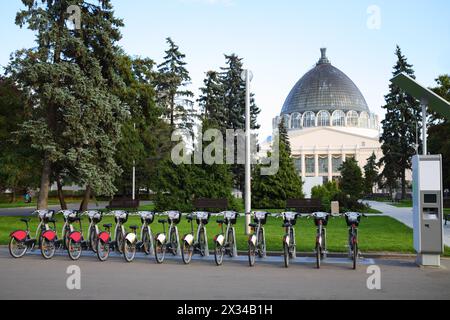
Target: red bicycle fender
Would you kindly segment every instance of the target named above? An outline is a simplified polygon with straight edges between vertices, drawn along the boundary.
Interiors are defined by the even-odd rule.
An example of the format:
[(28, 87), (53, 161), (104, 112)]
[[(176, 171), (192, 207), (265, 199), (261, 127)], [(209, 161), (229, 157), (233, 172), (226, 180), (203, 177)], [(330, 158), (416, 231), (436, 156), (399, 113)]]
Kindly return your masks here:
[(23, 241), (25, 240), (27, 236), (27, 232), (22, 230), (18, 230), (10, 234), (10, 237), (13, 238), (18, 241)]
[(101, 232), (98, 237), (103, 243), (105, 243), (109, 242), (110, 238), (110, 237), (109, 233), (105, 232)]
[(49, 241), (54, 241), (56, 238), (56, 234), (55, 232), (51, 230), (49, 230), (45, 231), (42, 235), (42, 237)]
[(82, 239), (82, 236), (81, 232), (77, 231), (72, 232), (69, 236), (69, 240), (70, 239), (76, 242), (76, 243), (80, 243)]

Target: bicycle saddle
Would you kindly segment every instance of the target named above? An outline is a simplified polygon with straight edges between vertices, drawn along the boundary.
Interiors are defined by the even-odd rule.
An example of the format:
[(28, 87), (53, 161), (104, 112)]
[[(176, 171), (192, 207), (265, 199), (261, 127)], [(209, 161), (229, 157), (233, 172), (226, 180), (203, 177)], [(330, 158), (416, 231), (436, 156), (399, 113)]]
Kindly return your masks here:
[(103, 227), (106, 228), (111, 228), (112, 226), (112, 224), (104, 224)]
[(162, 224), (164, 223), (167, 223), (167, 220), (165, 219), (161, 219), (157, 221)]
[(290, 227), (293, 225), (291, 223), (287, 222), (283, 224), (283, 227), (286, 228)]
[(19, 220), (25, 223), (27, 223), (31, 221), (31, 219), (29, 218), (23, 218)]
[(252, 223), (248, 225), (253, 228), (257, 228), (258, 225), (254, 223)]
[(223, 220), (220, 219), (215, 221), (219, 224), (224, 224), (224, 220)]
[(134, 225), (133, 225), (129, 227), (130, 229), (136, 231), (138, 228), (138, 226)]

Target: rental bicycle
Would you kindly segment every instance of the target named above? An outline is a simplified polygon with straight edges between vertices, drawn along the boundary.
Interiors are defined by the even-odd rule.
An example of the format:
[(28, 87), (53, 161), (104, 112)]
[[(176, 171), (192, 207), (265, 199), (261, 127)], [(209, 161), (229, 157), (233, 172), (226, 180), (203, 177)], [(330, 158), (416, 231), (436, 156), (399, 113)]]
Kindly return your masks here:
[[(195, 212), (187, 216), (187, 220), (191, 223), (191, 233), (187, 234), (183, 237), (182, 244), (182, 250), (181, 250), (183, 262), (188, 265), (191, 261), (193, 253), (199, 253), (202, 257), (206, 255), (208, 250), (207, 242), (206, 225), (209, 223), (210, 213), (206, 212)], [(198, 225), (196, 234), (194, 237), (194, 231), (193, 220), (195, 219)]]
[[(67, 250), (68, 254), (71, 259), (75, 261), (79, 259), (82, 253), (83, 242), (84, 240), (82, 232), (82, 226), (81, 219), (79, 215), (79, 211), (75, 210), (63, 210), (57, 213), (62, 213), (64, 218), (64, 224), (62, 230), (62, 236), (61, 243), (63, 249)], [(75, 230), (74, 225), (77, 221), (79, 224), (78, 230)]]
[(255, 264), (257, 254), (261, 258), (266, 257), (266, 246), (264, 225), (267, 223), (267, 217), (271, 214), (267, 212), (254, 212), (254, 223), (248, 224), (254, 232), (249, 236), (248, 243), (248, 254), (249, 264), (252, 268)]
[(97, 253), (97, 248), (98, 236), (100, 232), (98, 225), (102, 220), (103, 216), (103, 213), (99, 211), (92, 210), (82, 213), (88, 216), (89, 223), (88, 232), (88, 238), (87, 247), (95, 253)]
[[(219, 214), (224, 216), (224, 220), (220, 219), (217, 222), (221, 228), (222, 233), (218, 235), (214, 238), (214, 245), (215, 243), (214, 253), (215, 261), (218, 266), (222, 265), (223, 261), (224, 254), (228, 254), (231, 258), (237, 255), (236, 249), (235, 236), (235, 230), (234, 226), (236, 223), (239, 216), (238, 212), (230, 211), (226, 211)], [(226, 229), (224, 233), (224, 223), (226, 225)]]
[[(179, 254), (179, 239), (178, 230), (177, 226), (181, 220), (182, 213), (178, 211), (167, 211), (162, 214), (167, 215), (168, 219), (161, 219), (157, 221), (163, 225), (163, 232), (156, 235), (155, 240), (155, 257), (158, 264), (164, 263), (165, 255), (166, 251), (171, 253), (175, 256)], [(167, 222), (169, 225), (168, 231), (169, 237), (169, 241), (167, 241), (166, 230), (165, 225)]]
[(285, 228), (285, 234), (283, 238), (283, 247), (284, 263), (286, 268), (288, 268), (290, 260), (296, 257), (296, 240), (295, 229), (294, 227), (296, 224), (299, 214), (295, 212), (284, 212), (280, 215), (283, 219), (283, 228)]
[(316, 237), (315, 249), (316, 261), (316, 265), (318, 269), (320, 268), (322, 259), (326, 258), (327, 253), (326, 228), (328, 224), (330, 214), (323, 212), (316, 212), (311, 215), (314, 219), (314, 222), (317, 228)]
[(137, 213), (141, 218), (141, 222), (142, 224), (140, 234), (140, 240), (136, 245), (138, 249), (143, 251), (147, 255), (154, 254), (154, 241), (151, 229), (151, 224), (153, 223), (155, 214), (149, 211), (140, 211)]
[(359, 254), (358, 232), (358, 228), (362, 217), (366, 217), (366, 215), (356, 212), (348, 212), (344, 214), (346, 221), (348, 227), (349, 227), (348, 231), (349, 233), (348, 240), (349, 252), (349, 256), (353, 262), (353, 269), (356, 270), (357, 266), (357, 262)]
[[(9, 251), (12, 257), (16, 258), (20, 258), (24, 256), (28, 250), (33, 251), (37, 243), (38, 246), (41, 250), (42, 256), (46, 259), (50, 259), (55, 255), (57, 237), (56, 232), (56, 222), (53, 218), (55, 211), (51, 210), (38, 210), (32, 213), (37, 214), (39, 219), (39, 224), (36, 230), (35, 238), (31, 238), (29, 226), (30, 218), (23, 218), (19, 220), (26, 224), (26, 230), (18, 230), (10, 234)], [(49, 223), (53, 223), (54, 229), (50, 229)]]

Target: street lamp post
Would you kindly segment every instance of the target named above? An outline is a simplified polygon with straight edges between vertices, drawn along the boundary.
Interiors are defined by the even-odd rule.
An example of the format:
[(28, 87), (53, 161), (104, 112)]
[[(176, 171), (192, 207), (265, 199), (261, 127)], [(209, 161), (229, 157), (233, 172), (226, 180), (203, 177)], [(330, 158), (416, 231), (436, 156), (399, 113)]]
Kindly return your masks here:
[(244, 70), (242, 73), (242, 80), (244, 80), (246, 84), (245, 116), (245, 132), (246, 136), (245, 151), (245, 230), (247, 236), (251, 232), (249, 224), (251, 223), (251, 123), (250, 100), (250, 83), (253, 78), (253, 73), (249, 70)]
[[(136, 198), (136, 165), (135, 160), (133, 160), (132, 177), (132, 200), (135, 200)], [(136, 130), (136, 125), (134, 122), (134, 130)]]

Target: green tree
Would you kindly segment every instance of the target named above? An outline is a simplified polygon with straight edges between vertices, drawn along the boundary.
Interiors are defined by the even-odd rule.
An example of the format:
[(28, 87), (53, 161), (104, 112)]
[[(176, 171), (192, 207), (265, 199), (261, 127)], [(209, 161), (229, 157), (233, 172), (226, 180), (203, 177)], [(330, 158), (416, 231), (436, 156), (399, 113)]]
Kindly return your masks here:
[(39, 162), (39, 154), (34, 151), (31, 147), (31, 142), (24, 139), (18, 139), (14, 134), (19, 128), (20, 124), (28, 118), (30, 110), (26, 103), (26, 99), (23, 95), (12, 82), (11, 79), (6, 79), (0, 78), (0, 191), (11, 190), (11, 202), (15, 202), (17, 193), (24, 191), (29, 188), (37, 187), (38, 183), (37, 177), (40, 169)]
[(202, 122), (214, 127), (219, 128), (222, 133), (224, 134), (227, 128), (226, 123), (224, 103), (224, 88), (221, 82), (220, 75), (214, 71), (210, 71), (206, 73), (206, 77), (204, 80), (204, 87), (200, 88), (201, 94), (198, 101), (200, 107), (201, 117)]
[[(449, 140), (450, 132), (450, 121), (444, 117), (436, 113), (434, 113), (429, 124), (428, 133), (428, 144), (429, 152), (433, 154), (442, 154), (443, 160), (443, 184), (445, 189), (450, 189), (450, 138)], [(441, 75), (436, 80), (438, 87), (431, 89), (437, 94), (448, 101), (450, 101), (450, 75)]]
[[(386, 105), (382, 108), (386, 110), (386, 118), (382, 121), (383, 131), (380, 139), (384, 156), (380, 160), (380, 167), (383, 167), (381, 174), (383, 178), (390, 181), (394, 178), (399, 179), (401, 183), (402, 193), (403, 199), (406, 195), (406, 170), (411, 169), (412, 165), (411, 159), (416, 152), (415, 146), (417, 140), (421, 144), (420, 137), (416, 134), (420, 129), (419, 125), (420, 121), (421, 109), (419, 103), (396, 85), (390, 84), (390, 93), (385, 96)], [(403, 55), (399, 45), (396, 49), (397, 64), (394, 67), (393, 75), (395, 76), (403, 72), (415, 79), (413, 66), (407, 62), (407, 58)]]
[(193, 93), (186, 88), (190, 83), (191, 79), (184, 60), (186, 58), (185, 54), (181, 53), (178, 47), (171, 38), (167, 38), (166, 40), (169, 47), (162, 63), (158, 67), (159, 74), (156, 80), (156, 85), (159, 103), (163, 107), (164, 113), (172, 128), (178, 128), (187, 129), (192, 132), (195, 119), (195, 112), (193, 108)]
[(331, 212), (331, 202), (333, 201), (337, 201), (341, 192), (336, 182), (334, 181), (330, 181), (321, 186), (316, 186), (312, 188), (311, 193), (311, 198), (313, 199), (317, 199), (321, 200), (322, 205), (325, 211), (327, 212)]
[[(242, 58), (240, 58), (236, 54), (225, 55), (226, 62), (226, 66), (222, 68), (221, 77), (222, 89), (224, 93), (224, 102), (223, 113), (217, 121), (221, 121), (222, 118), (226, 119), (221, 122), (225, 125), (226, 129), (241, 130), (245, 130), (245, 109), (246, 89), (245, 82), (242, 78), (243, 67)], [(244, 192), (245, 182), (245, 166), (236, 164), (232, 168), (234, 183), (235, 187)], [(251, 122), (251, 126), (252, 130), (259, 129), (260, 126), (257, 123), (257, 116), (261, 113), (255, 102), (254, 94), (251, 94), (250, 104)]]
[(255, 208), (263, 209), (266, 208), (286, 208), (286, 199), (298, 199), (304, 197), (302, 190), (303, 183), (300, 177), (296, 172), (294, 162), (289, 151), (290, 147), (290, 143), (284, 121), (281, 121), (279, 128), (279, 170), (275, 175), (261, 176), (261, 165), (256, 166), (253, 176), (252, 189), (252, 203)]
[(378, 181), (378, 169), (375, 152), (367, 159), (367, 163), (364, 167), (364, 193), (368, 195), (369, 194), (373, 193), (373, 188), (376, 184)]
[[(42, 169), (38, 204), (38, 208), (46, 208), (48, 203), (48, 194), (53, 168), (57, 163), (63, 163), (77, 179), (77, 183), (91, 189), (97, 194), (113, 195), (115, 191), (114, 181), (121, 171), (114, 158), (117, 144), (121, 136), (121, 125), (127, 114), (127, 109), (114, 94), (123, 83), (117, 73), (118, 53), (117, 43), (121, 37), (119, 29), (123, 24), (121, 20), (115, 18), (110, 0), (102, 0), (95, 4), (88, 1), (76, 0), (61, 0), (57, 1), (43, 0), (21, 0), (26, 8), (18, 12), (15, 23), (21, 27), (26, 26), (36, 34), (36, 47), (17, 51), (7, 70), (26, 94), (32, 107), (31, 119), (25, 122), (21, 128), (21, 134), (32, 141), (32, 145), (42, 156)], [(67, 8), (71, 5), (77, 5), (81, 10), (81, 29), (73, 30), (67, 24)]]
[(354, 158), (349, 158), (341, 165), (340, 169), (341, 175), (340, 184), (340, 188), (342, 191), (344, 196), (350, 197), (350, 199), (354, 200), (358, 200), (362, 196), (363, 192), (363, 178), (362, 171), (357, 162)]

